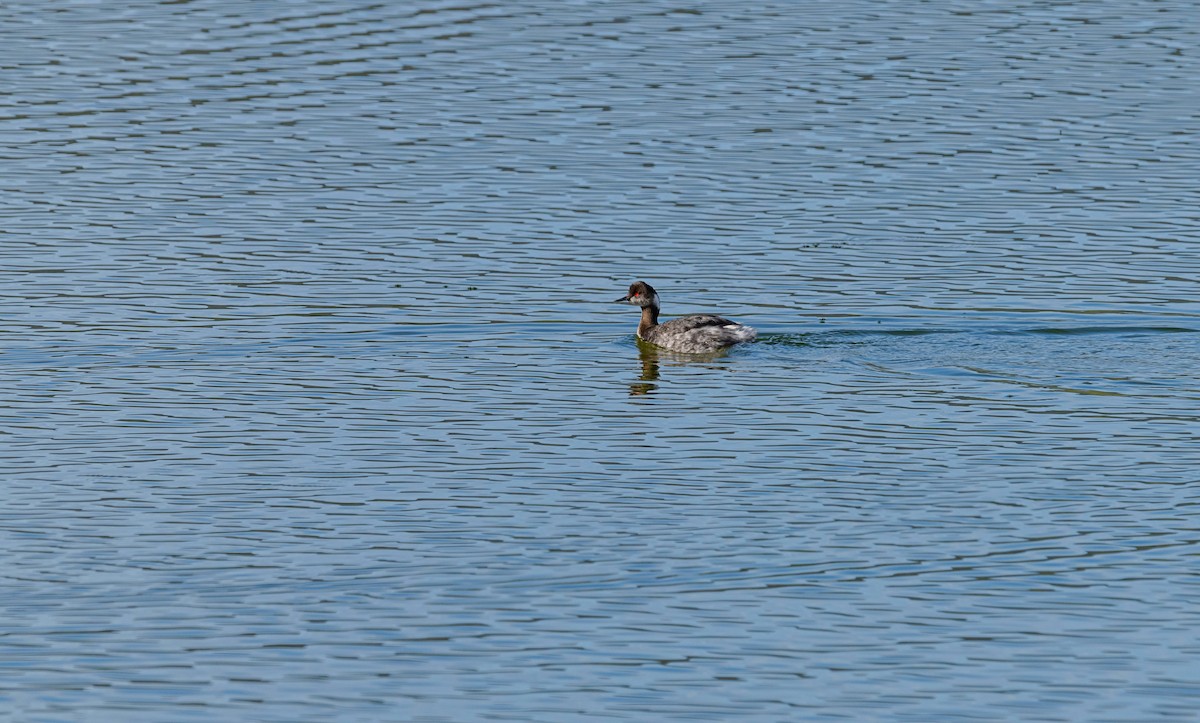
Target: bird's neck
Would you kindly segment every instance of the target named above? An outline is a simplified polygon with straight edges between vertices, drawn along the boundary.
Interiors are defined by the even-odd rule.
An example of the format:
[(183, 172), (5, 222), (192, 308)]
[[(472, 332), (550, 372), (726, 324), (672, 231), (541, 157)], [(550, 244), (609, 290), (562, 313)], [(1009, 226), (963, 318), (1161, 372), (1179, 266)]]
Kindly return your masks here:
[(646, 306), (642, 308), (642, 314), (637, 333), (639, 337), (645, 338), (646, 333), (658, 324), (659, 307), (655, 306)]

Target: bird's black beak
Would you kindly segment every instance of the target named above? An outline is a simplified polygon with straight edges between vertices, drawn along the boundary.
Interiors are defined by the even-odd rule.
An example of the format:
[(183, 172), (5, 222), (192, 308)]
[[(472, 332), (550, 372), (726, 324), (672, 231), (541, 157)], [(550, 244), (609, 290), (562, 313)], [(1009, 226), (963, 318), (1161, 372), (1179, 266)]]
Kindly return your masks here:
[(628, 302), (630, 298), (628, 294), (627, 295), (614, 301), (613, 303), (628, 303)]

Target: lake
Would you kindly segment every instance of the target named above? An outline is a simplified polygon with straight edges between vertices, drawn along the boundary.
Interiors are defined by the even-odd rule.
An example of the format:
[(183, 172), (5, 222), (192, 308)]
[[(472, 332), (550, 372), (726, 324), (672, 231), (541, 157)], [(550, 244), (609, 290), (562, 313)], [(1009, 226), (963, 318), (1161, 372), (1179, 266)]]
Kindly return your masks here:
[[(0, 322), (2, 595), (0, 709), (19, 721), (1193, 720), (1200, 705), (1200, 172), (1200, 27), (1192, 3), (906, 1), (429, 3), (139, 1), (6, 4), (0, 11), (6, 91), (0, 102)], [(760, 341), (709, 357), (672, 354), (636, 342), (637, 310), (611, 303), (639, 278), (658, 288), (666, 316), (712, 310), (758, 328)]]

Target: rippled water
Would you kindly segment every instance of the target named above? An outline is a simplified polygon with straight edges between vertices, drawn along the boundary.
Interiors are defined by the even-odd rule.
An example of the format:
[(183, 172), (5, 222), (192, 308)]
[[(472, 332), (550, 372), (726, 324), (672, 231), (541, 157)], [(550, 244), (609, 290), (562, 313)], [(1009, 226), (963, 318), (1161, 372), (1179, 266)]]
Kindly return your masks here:
[[(1200, 705), (1200, 503), (1200, 209), (1200, 27), (1191, 3), (788, 2), (260, 3), (179, 0), (159, 3), (7, 3), (0, 11), (7, 95), (0, 97), (2, 420), (0, 707), (17, 720), (687, 720), (1191, 719)], [(639, 277), (658, 286), (667, 314), (715, 310), (760, 328), (760, 343), (712, 358), (686, 358), (635, 344), (636, 310), (608, 303)]]

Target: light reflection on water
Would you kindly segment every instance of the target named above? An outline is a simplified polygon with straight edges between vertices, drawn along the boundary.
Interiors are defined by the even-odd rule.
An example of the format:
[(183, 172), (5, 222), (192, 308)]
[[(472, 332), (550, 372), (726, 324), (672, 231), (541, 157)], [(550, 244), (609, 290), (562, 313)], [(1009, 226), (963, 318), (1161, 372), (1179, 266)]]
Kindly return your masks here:
[[(0, 295), (4, 578), (0, 705), (19, 719), (471, 720), (880, 718), (1188, 719), (1197, 707), (1197, 483), (1200, 331), (1195, 65), (1196, 27), (1188, 4), (993, 7), (965, 3), (796, 5), (614, 3), (493, 5), (237, 4), (210, 2), (6, 7), (12, 98), (0, 113), (6, 171)], [(637, 344), (630, 310), (606, 303), (640, 277), (659, 288), (667, 315), (714, 310), (759, 328), (759, 343), (700, 359)]]

